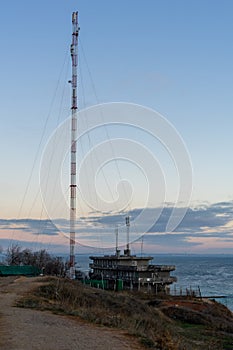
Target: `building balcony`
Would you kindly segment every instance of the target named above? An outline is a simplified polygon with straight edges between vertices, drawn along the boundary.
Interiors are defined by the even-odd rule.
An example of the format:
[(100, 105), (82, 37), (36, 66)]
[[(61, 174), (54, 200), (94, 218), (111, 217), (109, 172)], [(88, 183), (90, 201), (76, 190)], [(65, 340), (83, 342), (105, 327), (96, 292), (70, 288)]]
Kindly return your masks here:
[(148, 265), (148, 271), (156, 272), (161, 271), (173, 271), (177, 268), (173, 265)]
[(173, 276), (169, 276), (171, 277), (163, 278), (138, 278), (138, 282), (141, 284), (171, 284), (175, 282), (177, 282), (177, 278)]

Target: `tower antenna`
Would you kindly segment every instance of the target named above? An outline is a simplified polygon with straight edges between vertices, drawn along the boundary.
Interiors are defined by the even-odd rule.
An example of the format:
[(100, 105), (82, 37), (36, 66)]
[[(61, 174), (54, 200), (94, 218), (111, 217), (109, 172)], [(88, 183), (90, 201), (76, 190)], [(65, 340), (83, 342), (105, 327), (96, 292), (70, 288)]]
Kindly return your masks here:
[(72, 17), (72, 25), (73, 29), (72, 36), (72, 41), (70, 49), (72, 64), (72, 78), (71, 82), (72, 88), (71, 109), (72, 113), (71, 130), (71, 158), (70, 181), (70, 272), (70, 278), (75, 280), (75, 252), (74, 254), (75, 246), (75, 233), (76, 211), (76, 190), (77, 186), (76, 181), (76, 151), (77, 147), (76, 143), (77, 133), (77, 108), (78, 110), (77, 101), (77, 77), (78, 55), (77, 56), (78, 48), (78, 36), (79, 32), (78, 19), (78, 12), (73, 12)]
[(117, 224), (115, 229), (116, 241), (116, 256), (119, 257), (120, 255), (120, 250), (118, 246), (118, 241), (119, 229)]
[(116, 243), (116, 254), (117, 256), (118, 248), (118, 225), (116, 225), (115, 229)]
[(127, 237), (127, 242), (126, 247), (125, 254), (129, 256), (130, 255), (129, 240), (129, 236), (130, 222), (130, 218), (128, 215), (125, 219), (126, 221)]

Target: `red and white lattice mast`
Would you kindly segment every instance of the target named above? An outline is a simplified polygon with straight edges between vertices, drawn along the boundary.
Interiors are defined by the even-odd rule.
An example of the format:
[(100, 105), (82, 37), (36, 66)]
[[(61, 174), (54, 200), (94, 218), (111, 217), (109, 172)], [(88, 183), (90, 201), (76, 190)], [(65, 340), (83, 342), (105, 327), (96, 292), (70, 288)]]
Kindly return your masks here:
[(72, 78), (71, 82), (72, 88), (72, 104), (71, 108), (72, 112), (71, 131), (71, 159), (70, 182), (70, 272), (70, 278), (75, 280), (75, 235), (76, 213), (76, 190), (77, 186), (76, 181), (76, 153), (77, 145), (76, 141), (77, 135), (77, 108), (78, 110), (77, 101), (77, 76), (78, 54), (78, 36), (79, 32), (78, 19), (78, 12), (73, 12), (72, 17), (72, 24), (73, 28), (72, 37), (72, 43), (70, 48), (72, 64)]

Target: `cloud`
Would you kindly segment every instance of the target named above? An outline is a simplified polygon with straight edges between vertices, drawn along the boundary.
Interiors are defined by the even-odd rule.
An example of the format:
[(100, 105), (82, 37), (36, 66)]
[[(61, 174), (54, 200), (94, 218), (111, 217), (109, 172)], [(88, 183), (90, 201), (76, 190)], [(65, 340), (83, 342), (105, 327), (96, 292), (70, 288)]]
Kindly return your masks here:
[(39, 235), (58, 235), (60, 231), (58, 230), (56, 226), (51, 220), (23, 219), (10, 219), (8, 220), (4, 219), (0, 219), (0, 230), (10, 230), (14, 231), (18, 230), (28, 232), (35, 235), (41, 234)]
[[(227, 234), (231, 227), (227, 228), (233, 217), (233, 201), (228, 202), (223, 202), (201, 206), (193, 208), (188, 208), (185, 216), (180, 224), (175, 230), (175, 232), (183, 232), (181, 233), (190, 232), (194, 233), (201, 232), (207, 232), (209, 230), (214, 228), (215, 230), (225, 228), (225, 233)], [(114, 214), (110, 214), (102, 216), (94, 216), (82, 219), (85, 225), (85, 220), (91, 221), (93, 225), (104, 227), (108, 226), (108, 228), (118, 224), (124, 225), (126, 215), (130, 216), (132, 221), (142, 212), (143, 208), (139, 208), (131, 210), (127, 213)], [(157, 232), (165, 232), (167, 223), (174, 208), (171, 205), (164, 208), (157, 208), (158, 213), (161, 209), (161, 214), (158, 220), (149, 230), (150, 233)], [(148, 212), (147, 216), (155, 212), (155, 208), (144, 209)], [(180, 207), (180, 211), (184, 210)]]
[[(180, 224), (174, 231), (169, 233), (165, 231), (166, 226), (173, 209), (172, 205), (168, 205), (164, 208), (157, 208), (158, 212), (162, 209), (160, 217), (144, 236), (144, 247), (150, 251), (179, 252), (190, 251), (197, 252), (198, 250), (215, 251), (223, 252), (233, 250), (233, 201), (210, 204), (205, 203), (193, 208), (188, 208), (185, 216)], [(20, 232), (22, 236), (22, 241), (26, 239), (27, 242), (34, 241), (33, 236), (37, 235), (38, 240), (39, 238), (52, 245), (56, 245), (68, 244), (69, 230), (69, 221), (65, 219), (59, 218), (52, 222), (48, 220), (24, 219), (0, 219), (0, 233), (2, 239), (6, 239), (11, 236), (10, 232), (15, 231), (15, 233)], [(82, 217), (78, 220), (77, 233), (78, 244), (91, 247), (103, 247), (105, 242), (110, 238), (114, 240), (114, 232), (116, 224), (121, 225), (121, 232), (125, 239), (125, 218), (128, 214), (131, 218), (131, 223), (142, 212), (143, 208), (136, 208), (127, 213), (123, 212), (119, 213), (110, 213), (107, 215), (102, 215), (95, 213), (88, 217)], [(151, 215), (155, 213), (155, 208), (147, 208), (147, 215)], [(136, 249), (141, 244), (136, 242), (135, 245)], [(130, 229), (133, 230), (133, 223)]]

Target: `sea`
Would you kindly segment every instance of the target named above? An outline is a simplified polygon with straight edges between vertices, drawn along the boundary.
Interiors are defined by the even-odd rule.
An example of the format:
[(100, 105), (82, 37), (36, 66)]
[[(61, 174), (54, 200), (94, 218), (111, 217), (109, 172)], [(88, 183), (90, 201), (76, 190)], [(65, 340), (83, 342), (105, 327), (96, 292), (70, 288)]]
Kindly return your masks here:
[[(174, 283), (171, 287), (171, 294), (179, 294), (182, 289), (183, 294), (187, 290), (198, 291), (200, 290), (202, 296), (214, 297), (219, 296), (224, 296), (224, 298), (216, 298), (216, 301), (223, 303), (226, 306), (233, 312), (233, 255), (199, 255), (189, 254), (185, 255), (169, 254), (170, 255), (162, 254), (149, 254), (153, 257), (152, 264), (158, 264), (175, 265), (177, 269), (170, 274), (177, 277), (177, 283)], [(89, 258), (90, 255), (97, 255), (99, 254), (80, 254), (76, 255), (77, 268), (87, 274), (89, 270), (89, 264), (91, 261)], [(4, 257), (2, 254), (2, 260)]]
[[(171, 293), (174, 294), (174, 293), (178, 294), (180, 290), (185, 291), (187, 290), (200, 291), (203, 298), (205, 296), (211, 297), (224, 296), (224, 298), (216, 298), (216, 301), (223, 303), (226, 306), (233, 312), (233, 255), (175, 255), (171, 254), (167, 255), (159, 254), (158, 255), (150, 254), (155, 259), (151, 260), (153, 264), (159, 264), (176, 265), (176, 270), (170, 274), (177, 277), (177, 283), (174, 283), (171, 287)], [(90, 260), (89, 259), (89, 255), (85, 254), (81, 254), (76, 256), (77, 263), (80, 270), (88, 273)]]

